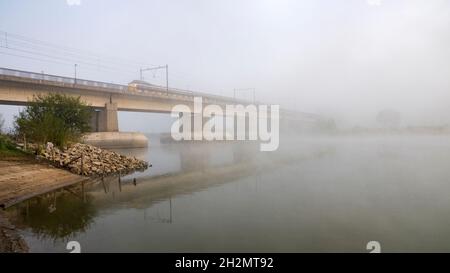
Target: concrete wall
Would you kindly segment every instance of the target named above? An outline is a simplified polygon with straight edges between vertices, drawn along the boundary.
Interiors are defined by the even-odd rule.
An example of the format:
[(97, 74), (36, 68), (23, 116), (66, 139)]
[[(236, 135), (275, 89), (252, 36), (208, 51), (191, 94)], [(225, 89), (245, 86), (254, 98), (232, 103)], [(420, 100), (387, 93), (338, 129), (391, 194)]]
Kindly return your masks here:
[(148, 139), (145, 135), (141, 133), (129, 132), (98, 132), (86, 134), (83, 138), (81, 142), (88, 144), (99, 147), (104, 148), (144, 148), (148, 146)]

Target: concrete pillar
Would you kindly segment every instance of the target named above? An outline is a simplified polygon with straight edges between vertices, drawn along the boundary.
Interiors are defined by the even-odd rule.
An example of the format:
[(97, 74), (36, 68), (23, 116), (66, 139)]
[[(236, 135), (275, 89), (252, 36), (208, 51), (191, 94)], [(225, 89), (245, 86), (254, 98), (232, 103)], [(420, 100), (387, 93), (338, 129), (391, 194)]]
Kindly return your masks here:
[(244, 134), (240, 137), (244, 139), (239, 139), (238, 134), (238, 119), (242, 118), (235, 115), (233, 117), (233, 132), (234, 140), (249, 140), (250, 138), (250, 132), (249, 134), (250, 128), (250, 124), (249, 126), (250, 120), (249, 115), (246, 114), (243, 119), (244, 125), (244, 130), (245, 130)]
[(115, 132), (119, 131), (118, 126), (118, 118), (117, 107), (117, 103), (108, 103), (104, 106), (106, 106), (105, 117), (105, 125), (106, 123), (105, 130), (107, 132)]
[(191, 113), (191, 117), (190, 115), (191, 121), (191, 135), (193, 140), (203, 140), (202, 133), (203, 135), (203, 125), (204, 119), (201, 114), (197, 113)]
[(91, 132), (99, 132), (99, 118), (100, 110), (92, 108), (91, 111), (91, 123), (90, 121)]
[(118, 120), (117, 107), (117, 103), (106, 103), (105, 108), (93, 110), (91, 118), (91, 127), (93, 132), (118, 132)]

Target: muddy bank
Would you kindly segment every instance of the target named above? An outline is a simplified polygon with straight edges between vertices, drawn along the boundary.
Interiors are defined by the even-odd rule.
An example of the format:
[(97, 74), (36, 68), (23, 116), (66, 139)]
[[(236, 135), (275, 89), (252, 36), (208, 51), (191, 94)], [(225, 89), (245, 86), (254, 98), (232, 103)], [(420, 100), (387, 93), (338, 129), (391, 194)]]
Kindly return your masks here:
[(6, 208), (13, 205), (28, 199), (51, 191), (80, 183), (89, 180), (89, 178), (74, 174), (68, 171), (56, 168), (50, 165), (38, 162), (31, 159), (25, 159), (21, 160), (0, 160), (0, 207)]
[(26, 253), (29, 249), (24, 239), (20, 235), (18, 231), (15, 226), (10, 223), (3, 211), (0, 211), (0, 253)]

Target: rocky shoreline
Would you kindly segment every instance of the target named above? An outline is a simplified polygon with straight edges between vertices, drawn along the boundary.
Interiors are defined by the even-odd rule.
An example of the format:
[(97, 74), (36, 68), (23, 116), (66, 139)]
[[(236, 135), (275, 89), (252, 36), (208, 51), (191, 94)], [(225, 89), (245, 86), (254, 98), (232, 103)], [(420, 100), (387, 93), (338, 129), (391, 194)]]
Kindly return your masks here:
[(136, 171), (142, 171), (148, 168), (149, 164), (145, 161), (132, 157), (121, 155), (115, 152), (99, 148), (91, 145), (78, 143), (74, 144), (63, 150), (58, 149), (49, 142), (45, 150), (41, 151), (39, 158), (49, 161), (57, 167), (66, 169), (76, 174), (93, 177), (99, 177), (113, 175), (124, 175)]
[[(42, 163), (46, 163), (47, 168), (49, 163), (55, 167), (69, 171), (75, 174), (94, 178), (97, 177), (105, 177), (115, 175), (125, 175), (137, 171), (142, 171), (152, 166), (145, 161), (133, 157), (121, 155), (115, 152), (99, 148), (91, 145), (78, 143), (73, 144), (63, 149), (55, 148), (52, 143), (47, 143), (45, 149), (38, 151), (39, 146), (31, 144), (28, 147), (36, 151), (36, 158)], [(10, 223), (5, 212), (0, 209), (0, 253), (9, 252), (28, 252), (29, 248), (16, 227)], [(31, 157), (27, 157), (33, 162), (38, 163)], [(29, 150), (24, 149), (30, 155)], [(66, 171), (58, 170), (62, 172)]]

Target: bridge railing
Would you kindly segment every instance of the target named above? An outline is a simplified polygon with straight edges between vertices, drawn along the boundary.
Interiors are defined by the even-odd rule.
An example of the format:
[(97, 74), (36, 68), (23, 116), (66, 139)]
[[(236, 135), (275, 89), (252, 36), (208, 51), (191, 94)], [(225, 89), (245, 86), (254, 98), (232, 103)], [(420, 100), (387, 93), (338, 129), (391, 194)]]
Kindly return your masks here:
[[(221, 101), (234, 101), (234, 98), (216, 95), (173, 88), (169, 88), (169, 93), (166, 87), (156, 85), (148, 88), (135, 90), (136, 91), (130, 91), (128, 85), (123, 85), (103, 82), (60, 76), (42, 73), (37, 73), (0, 67), (0, 75), (17, 77), (29, 79), (72, 85), (108, 89), (108, 92), (127, 93), (134, 94), (139, 93), (144, 95), (146, 94), (155, 96), (167, 96), (183, 98), (192, 100), (193, 97), (200, 96), (210, 100)], [(241, 99), (240, 98), (239, 103), (250, 103)]]
[(0, 68), (0, 75), (11, 76), (31, 79), (36, 80), (48, 81), (75, 85), (81, 85), (93, 87), (98, 87), (112, 89), (118, 91), (127, 91), (128, 87), (123, 85), (103, 82), (94, 81), (82, 79), (77, 79), (69, 77), (59, 76), (48, 74), (31, 72), (12, 69), (4, 68)]

